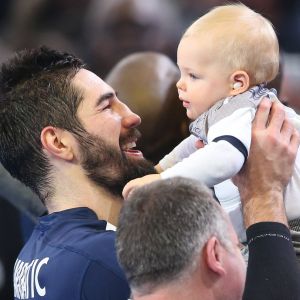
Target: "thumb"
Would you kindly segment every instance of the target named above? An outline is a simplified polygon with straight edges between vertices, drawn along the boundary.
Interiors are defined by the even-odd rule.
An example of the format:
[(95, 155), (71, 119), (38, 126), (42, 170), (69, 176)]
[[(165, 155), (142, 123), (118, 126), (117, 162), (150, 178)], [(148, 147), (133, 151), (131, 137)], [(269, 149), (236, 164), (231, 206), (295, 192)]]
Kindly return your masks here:
[(195, 147), (199, 149), (203, 148), (205, 146), (202, 140), (197, 140), (195, 143)]
[(122, 193), (122, 197), (123, 195), (124, 200), (127, 200), (130, 194), (133, 190), (134, 189), (134, 185), (131, 184), (131, 181), (127, 183), (124, 187)]

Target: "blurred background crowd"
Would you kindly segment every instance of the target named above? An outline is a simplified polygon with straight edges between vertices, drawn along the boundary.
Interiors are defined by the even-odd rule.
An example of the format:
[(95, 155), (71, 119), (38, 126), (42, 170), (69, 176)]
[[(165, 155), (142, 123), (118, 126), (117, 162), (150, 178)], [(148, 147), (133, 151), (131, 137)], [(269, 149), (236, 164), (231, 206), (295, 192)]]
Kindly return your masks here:
[[(24, 0), (0, 0), (0, 63), (6, 60), (15, 50), (43, 45), (73, 53), (83, 59), (96, 74), (103, 78), (107, 76), (112, 67), (122, 58), (134, 52), (143, 51), (157, 51), (167, 55), (175, 62), (178, 42), (185, 28), (212, 7), (229, 2), (220, 0)], [(300, 38), (300, 1), (294, 0), (245, 0), (241, 2), (268, 18), (273, 24), (278, 35), (281, 50), (282, 60), (280, 99), (300, 112)], [(6, 270), (13, 262), (23, 242), (19, 231), (14, 208), (0, 198), (0, 299), (10, 299), (12, 288), (11, 272)], [(3, 247), (3, 241), (10, 245), (9, 240), (14, 240), (13, 248)], [(7, 257), (1, 261), (1, 257)]]
[[(104, 77), (116, 62), (128, 54), (138, 51), (160, 51), (175, 60), (177, 44), (184, 29), (193, 21), (214, 6), (223, 4), (227, 2), (222, 0), (78, 0), (0, 0), (0, 61), (4, 61), (9, 54), (16, 49), (29, 48), (42, 45), (47, 45), (54, 48), (70, 51), (85, 60), (96, 74)], [(300, 108), (296, 100), (298, 94), (300, 74), (300, 38), (300, 2), (296, 0), (244, 0), (243, 3), (267, 17), (274, 25), (279, 39), (283, 60), (283, 87), (282, 97), (293, 105)]]

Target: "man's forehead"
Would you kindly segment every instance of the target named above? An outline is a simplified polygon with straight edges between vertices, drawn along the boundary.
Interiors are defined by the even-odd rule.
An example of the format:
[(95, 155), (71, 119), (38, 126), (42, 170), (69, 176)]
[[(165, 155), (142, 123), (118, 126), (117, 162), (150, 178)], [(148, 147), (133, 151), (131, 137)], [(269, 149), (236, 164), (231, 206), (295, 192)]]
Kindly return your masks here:
[(110, 86), (94, 73), (86, 69), (80, 69), (76, 74), (73, 79), (72, 81), (75, 86), (79, 88), (82, 92), (95, 91), (97, 90), (99, 94), (111, 92), (115, 92), (114, 91), (111, 86)]
[(74, 77), (72, 82), (75, 88), (80, 92), (82, 96), (82, 100), (79, 105), (78, 109), (78, 113), (81, 117), (92, 114), (100, 103), (102, 102), (102, 99), (107, 99), (110, 94), (110, 98), (115, 96), (115, 91), (99, 77), (91, 71), (85, 69), (81, 69)]

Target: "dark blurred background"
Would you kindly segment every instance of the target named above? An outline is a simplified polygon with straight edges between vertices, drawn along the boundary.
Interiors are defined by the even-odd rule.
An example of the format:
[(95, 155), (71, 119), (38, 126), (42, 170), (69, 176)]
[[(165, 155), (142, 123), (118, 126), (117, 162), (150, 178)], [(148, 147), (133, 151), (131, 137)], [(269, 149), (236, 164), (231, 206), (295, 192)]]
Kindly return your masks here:
[[(160, 51), (175, 60), (177, 44), (184, 29), (200, 16), (208, 11), (211, 7), (229, 2), (217, 0), (75, 0), (0, 0), (0, 61), (4, 60), (13, 50), (44, 45), (72, 52), (81, 57), (88, 63), (92, 70), (100, 76), (105, 77), (114, 64), (128, 54), (138, 51)], [(300, 1), (294, 0), (245, 0), (241, 2), (256, 10), (271, 20), (277, 32), (283, 57), (283, 80), (281, 97), (300, 110), (297, 97), (300, 87), (298, 83), (300, 70), (299, 56), (300, 50)]]
[[(229, 1), (207, 0), (72, 0), (0, 0), (0, 62), (5, 61), (15, 50), (43, 45), (62, 50), (69, 51), (84, 59), (95, 73), (104, 78), (112, 67), (124, 56), (137, 51), (158, 51), (167, 55), (176, 62), (176, 51), (178, 42), (184, 29), (213, 6), (224, 4)], [(246, 0), (241, 2), (247, 5), (271, 20), (277, 32), (282, 54), (282, 78), (280, 98), (300, 112), (300, 1), (294, 0)], [(13, 298), (12, 273), (14, 260), (20, 248), (26, 239), (31, 227), (22, 213), (4, 199), (0, 197), (0, 299), (4, 300)]]

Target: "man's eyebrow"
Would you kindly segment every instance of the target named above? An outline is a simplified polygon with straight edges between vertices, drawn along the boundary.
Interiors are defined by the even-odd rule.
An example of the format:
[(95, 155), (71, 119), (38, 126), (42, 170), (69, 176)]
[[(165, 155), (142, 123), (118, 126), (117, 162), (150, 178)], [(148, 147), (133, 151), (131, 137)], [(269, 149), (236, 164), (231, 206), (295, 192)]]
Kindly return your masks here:
[(100, 105), (103, 101), (111, 99), (117, 96), (117, 93), (113, 92), (110, 92), (106, 93), (102, 95), (98, 98), (96, 102), (96, 106)]

